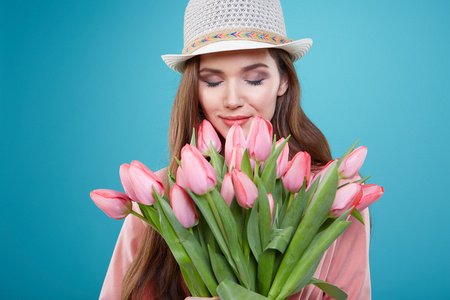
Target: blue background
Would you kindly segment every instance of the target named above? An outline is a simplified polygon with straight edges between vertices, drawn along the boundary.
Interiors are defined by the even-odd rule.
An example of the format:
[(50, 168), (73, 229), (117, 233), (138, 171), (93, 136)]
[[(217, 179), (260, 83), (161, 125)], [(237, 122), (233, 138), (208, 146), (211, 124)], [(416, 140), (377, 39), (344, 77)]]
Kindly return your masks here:
[[(97, 299), (122, 222), (110, 219), (94, 205), (88, 194), (97, 187), (122, 190), (118, 173), (120, 164), (137, 158), (155, 171), (167, 165), (167, 135), (170, 111), (180, 76), (166, 67), (160, 58), (161, 54), (178, 54), (182, 47), (182, 20), (186, 1), (175, 0), (155, 1), (49, 1), (0, 1), (0, 173), (1, 195), (0, 299)], [(371, 270), (374, 299), (433, 299), (447, 296), (442, 289), (450, 280), (448, 217), (449, 121), (449, 29), (450, 1), (312, 1), (282, 0), (289, 38), (311, 37), (315, 42), (309, 53), (296, 64), (303, 90), (304, 110), (327, 137), (335, 157), (339, 156), (357, 139), (370, 150), (361, 173), (374, 175), (369, 181), (384, 186), (386, 195), (372, 207)]]

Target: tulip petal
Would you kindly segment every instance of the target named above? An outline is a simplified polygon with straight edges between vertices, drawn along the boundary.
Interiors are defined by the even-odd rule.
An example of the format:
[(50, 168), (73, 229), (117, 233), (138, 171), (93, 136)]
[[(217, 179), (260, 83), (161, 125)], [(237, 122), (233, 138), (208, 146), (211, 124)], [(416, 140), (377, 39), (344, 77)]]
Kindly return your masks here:
[(232, 150), (235, 147), (239, 144), (243, 146), (245, 148), (247, 147), (247, 143), (242, 128), (238, 125), (233, 125), (228, 132), (225, 143), (225, 160), (227, 165), (230, 165)]
[(153, 193), (154, 188), (158, 194), (162, 195), (164, 192), (164, 187), (158, 177), (143, 164), (138, 161), (132, 161), (129, 171), (130, 175), (131, 182), (137, 198), (140, 203), (147, 205), (151, 205), (155, 203), (155, 199)]
[(362, 189), (363, 193), (362, 198), (356, 207), (359, 211), (361, 211), (380, 199), (384, 192), (384, 188), (380, 186), (373, 184), (365, 184), (367, 185), (362, 185)]
[(201, 154), (206, 157), (210, 156), (211, 154), (210, 146), (212, 145), (217, 152), (220, 152), (222, 148), (222, 144), (219, 137), (212, 124), (207, 120), (205, 118), (199, 126), (198, 132), (197, 147)]
[(113, 190), (103, 189), (99, 189), (91, 191), (90, 196), (91, 198), (98, 207), (110, 217), (116, 219), (122, 219), (126, 217), (131, 212), (132, 206), (132, 202), (130, 198), (125, 194), (121, 192)]
[(135, 193), (131, 182), (129, 170), (130, 166), (130, 165), (125, 163), (120, 166), (119, 173), (121, 182), (125, 192), (133, 201), (137, 201), (137, 198)]
[(247, 146), (250, 158), (258, 162), (265, 161), (269, 156), (271, 152), (272, 146), (273, 131), (272, 126), (270, 122), (264, 119), (257, 115), (252, 121), (250, 129), (248, 134), (247, 141)]
[(190, 228), (194, 226), (198, 223), (198, 216), (193, 202), (191, 198), (184, 188), (175, 183), (172, 187), (170, 191), (170, 200), (171, 206), (175, 215), (181, 224), (186, 228)]
[(362, 166), (366, 157), (367, 153), (367, 147), (365, 146), (360, 146), (354, 150), (344, 159), (339, 167), (339, 173), (341, 178), (351, 178), (356, 175)]

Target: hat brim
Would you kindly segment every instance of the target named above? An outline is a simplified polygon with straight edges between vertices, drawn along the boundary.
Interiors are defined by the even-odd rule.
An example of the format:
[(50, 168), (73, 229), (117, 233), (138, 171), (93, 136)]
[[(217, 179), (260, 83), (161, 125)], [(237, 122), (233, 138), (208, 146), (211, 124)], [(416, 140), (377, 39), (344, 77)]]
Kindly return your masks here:
[(175, 71), (181, 73), (184, 71), (185, 61), (195, 56), (203, 54), (214, 53), (228, 51), (271, 48), (282, 49), (289, 53), (293, 62), (297, 61), (305, 55), (312, 45), (312, 39), (307, 38), (283, 44), (270, 44), (266, 43), (246, 40), (234, 40), (222, 41), (209, 44), (200, 48), (191, 54), (183, 55), (161, 55), (162, 58), (167, 65), (169, 67)]

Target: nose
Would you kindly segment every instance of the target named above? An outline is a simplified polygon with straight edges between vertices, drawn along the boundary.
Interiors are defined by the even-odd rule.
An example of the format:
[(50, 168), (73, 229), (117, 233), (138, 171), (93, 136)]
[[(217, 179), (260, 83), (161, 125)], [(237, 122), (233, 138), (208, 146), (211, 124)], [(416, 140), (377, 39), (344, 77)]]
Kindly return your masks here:
[(231, 109), (235, 109), (243, 105), (244, 101), (243, 96), (240, 89), (237, 84), (237, 83), (231, 81), (227, 83), (226, 90), (224, 97), (224, 106)]

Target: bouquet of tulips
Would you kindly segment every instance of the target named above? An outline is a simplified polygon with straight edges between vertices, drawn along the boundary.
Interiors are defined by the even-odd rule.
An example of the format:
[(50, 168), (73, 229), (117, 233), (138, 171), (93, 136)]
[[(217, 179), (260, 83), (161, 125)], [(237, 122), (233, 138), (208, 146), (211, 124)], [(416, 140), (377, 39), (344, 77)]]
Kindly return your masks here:
[[(352, 181), (362, 165), (367, 152), (366, 146), (355, 149), (356, 143), (339, 159), (332, 160), (319, 172), (312, 177), (310, 154), (300, 151), (289, 161), (288, 138), (274, 141), (271, 122), (255, 116), (246, 140), (241, 128), (236, 125), (230, 129), (225, 142), (225, 157), (219, 154), (222, 148), (221, 142), (211, 124), (206, 120), (200, 124), (197, 139), (193, 136), (191, 142), (183, 147), (175, 177), (169, 170), (170, 196), (164, 195), (164, 186), (155, 174), (137, 160), (121, 166), (120, 177), (126, 194), (110, 190), (93, 190), (90, 197), (110, 217), (120, 219), (131, 213), (149, 224), (163, 236), (179, 265), (185, 281), (192, 295), (202, 297), (218, 296), (222, 299), (284, 299), (298, 292), (308, 284), (314, 284), (335, 299), (346, 299), (347, 295), (336, 286), (312, 277), (325, 251), (346, 229), (351, 223), (347, 218), (350, 214), (363, 223), (360, 211), (379, 199), (383, 193), (383, 188), (372, 184), (362, 184), (367, 178)], [(132, 201), (138, 202), (140, 213), (132, 210)]]

